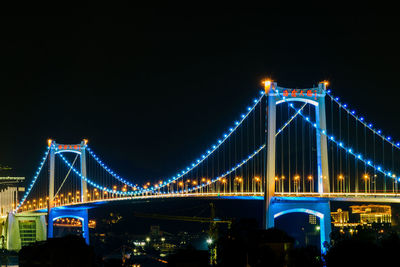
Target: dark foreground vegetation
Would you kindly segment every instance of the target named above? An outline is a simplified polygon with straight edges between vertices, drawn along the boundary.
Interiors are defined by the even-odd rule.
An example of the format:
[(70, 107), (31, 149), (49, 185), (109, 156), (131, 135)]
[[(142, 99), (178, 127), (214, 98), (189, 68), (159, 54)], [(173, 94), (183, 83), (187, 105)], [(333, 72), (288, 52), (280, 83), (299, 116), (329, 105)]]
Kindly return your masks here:
[[(370, 229), (360, 229), (351, 235), (344, 235), (339, 232), (332, 232), (332, 243), (327, 247), (328, 251), (326, 255), (321, 256), (319, 248), (313, 247), (294, 248), (294, 240), (282, 231), (276, 229), (260, 230), (254, 221), (246, 220), (233, 225), (231, 229), (222, 235), (216, 244), (217, 248), (217, 266), (228, 267), (259, 267), (263, 266), (280, 267), (286, 266), (291, 267), (320, 267), (324, 265), (328, 267), (359, 266), (400, 266), (400, 238), (397, 232), (389, 230), (383, 232)], [(23, 267), (50, 266), (68, 267), (72, 266), (76, 267), (83, 266), (87, 267), (96, 266), (123, 266), (121, 261), (117, 260), (105, 261), (95, 255), (93, 247), (86, 245), (82, 237), (68, 236), (63, 238), (57, 238), (25, 247), (19, 253), (19, 266)], [(181, 250), (169, 257), (167, 266), (187, 266), (196, 267), (209, 266), (209, 255), (207, 251), (198, 251), (191, 247)]]
[(32, 245), (22, 248), (19, 253), (19, 266), (22, 267), (111, 267), (122, 266), (122, 261), (114, 259), (108, 260), (103, 260), (95, 255), (93, 247), (87, 245), (82, 237), (70, 235), (60, 238), (55, 238), (45, 241), (36, 243)]
[(19, 253), (19, 267), (46, 267), (55, 266), (64, 267), (74, 266), (78, 267), (82, 266), (91, 267), (97, 266), (93, 249), (87, 245), (82, 237), (72, 235), (61, 238), (55, 238), (42, 242), (38, 242), (32, 245), (22, 248)]
[(332, 241), (327, 253), (324, 258), (326, 262), (326, 267), (351, 266), (362, 266), (366, 267), (373, 266), (400, 266), (400, 237), (397, 231), (389, 230), (381, 232), (371, 229), (361, 229), (352, 235), (341, 235), (336, 232), (332, 233)]
[[(327, 255), (321, 255), (319, 248), (311, 246), (307, 247), (294, 247), (294, 240), (284, 232), (276, 229), (272, 229), (264, 230), (258, 229), (255, 221), (248, 220), (240, 222), (220, 238), (217, 244), (218, 256), (217, 266), (224, 267), (232, 267), (236, 266), (241, 267), (262, 267), (266, 266), (275, 267), (320, 267), (324, 266), (331, 267), (361, 266), (365, 267), (374, 266), (400, 266), (400, 238), (397, 232), (393, 230), (387, 229), (383, 232), (375, 229), (359, 229), (352, 234), (341, 234), (339, 230), (332, 233), (332, 242), (327, 247)], [(189, 263), (187, 259), (180, 261), (170, 261), (168, 266), (174, 267), (176, 266), (208, 266), (208, 262), (201, 265), (196, 259)], [(189, 252), (179, 252), (173, 257), (176, 259), (185, 259), (179, 256)], [(206, 260), (206, 256), (203, 257), (202, 263)]]

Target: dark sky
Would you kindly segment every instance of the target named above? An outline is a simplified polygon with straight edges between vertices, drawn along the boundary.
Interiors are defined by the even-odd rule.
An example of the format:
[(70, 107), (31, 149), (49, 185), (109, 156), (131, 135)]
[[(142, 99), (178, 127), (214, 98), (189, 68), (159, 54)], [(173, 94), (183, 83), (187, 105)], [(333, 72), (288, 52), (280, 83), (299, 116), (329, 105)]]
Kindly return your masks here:
[(110, 166), (124, 176), (139, 180), (150, 177), (169, 176), (185, 166), (205, 150), (238, 118), (262, 87), (260, 81), (269, 76), (283, 86), (300, 88), (312, 86), (324, 79), (330, 80), (332, 90), (360, 113), (394, 137), (400, 137), (397, 96), (399, 87), (400, 59), (398, 18), (381, 17), (366, 13), (340, 16), (321, 13), (317, 16), (301, 16), (277, 10), (274, 16), (269, 16), (272, 10), (248, 9), (205, 12), (189, 10), (180, 12), (160, 9), (127, 10), (116, 16), (94, 16), (85, 12), (78, 12), (74, 15), (58, 17), (1, 17), (0, 104), (1, 123), (0, 128), (0, 163), (14, 168), (14, 174), (30, 179), (46, 147), (46, 140), (50, 137), (61, 143), (78, 143), (83, 138), (88, 138), (90, 146)]

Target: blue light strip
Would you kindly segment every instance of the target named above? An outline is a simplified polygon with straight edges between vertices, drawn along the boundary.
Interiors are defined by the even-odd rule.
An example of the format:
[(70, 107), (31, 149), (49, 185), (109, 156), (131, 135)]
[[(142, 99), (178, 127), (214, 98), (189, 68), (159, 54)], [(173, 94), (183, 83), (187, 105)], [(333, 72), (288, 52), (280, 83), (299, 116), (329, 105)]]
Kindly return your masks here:
[(296, 118), (297, 116), (303, 109), (307, 104), (306, 102), (296, 113), (292, 116), (291, 117), (283, 126), (283, 127), (278, 130), (275, 136), (275, 137), (279, 135), (280, 133), (281, 132), (290, 124), (292, 120)]
[(73, 172), (90, 185), (100, 190), (105, 191), (109, 193), (125, 195), (125, 196), (132, 195), (136, 195), (141, 193), (141, 191), (120, 191), (107, 188), (109, 187), (99, 185), (88, 178), (84, 176), (70, 164), (68, 160), (60, 153), (56, 154), (61, 157), (61, 158), (64, 162)]
[(373, 124), (371, 123), (366, 123), (364, 117), (361, 117), (357, 116), (355, 110), (350, 110), (347, 106), (347, 104), (343, 104), (339, 102), (339, 97), (334, 97), (334, 96), (330, 94), (330, 90), (327, 90), (327, 95), (348, 113), (352, 116), (358, 121), (373, 132), (373, 133), (377, 135), (398, 149), (400, 149), (400, 141), (396, 142), (394, 142), (390, 136), (385, 136), (383, 135), (381, 130), (377, 130), (373, 128)]
[(158, 190), (161, 188), (166, 186), (182, 177), (191, 171), (205, 160), (225, 142), (235, 131), (243, 122), (256, 107), (260, 102), (263, 97), (264, 97), (265, 93), (264, 91), (260, 91), (261, 96), (257, 99), (254, 99), (254, 103), (252, 107), (247, 107), (247, 114), (241, 114), (241, 121), (236, 121), (232, 127), (228, 131), (230, 132), (222, 134), (222, 139), (217, 140), (216, 144), (211, 146), (209, 150), (194, 162), (184, 169), (182, 171), (178, 172), (176, 176), (171, 177), (168, 179), (163, 179), (162, 183), (160, 183), (158, 188), (154, 188), (154, 185), (148, 190)]
[(32, 189), (32, 188), (36, 181), (39, 176), (39, 175), (46, 160), (50, 150), (50, 146), (48, 146), (48, 148), (45, 153), (39, 166), (28, 188), (23, 197), (16, 208), (15, 207), (14, 213), (18, 211), (20, 207), (21, 207)]
[[(225, 142), (235, 131), (243, 122), (256, 107), (258, 105), (265, 94), (264, 91), (260, 91), (261, 96), (257, 99), (254, 99), (254, 103), (252, 107), (247, 107), (247, 114), (241, 114), (241, 120), (235, 122), (233, 127), (229, 128), (229, 132), (222, 134), (223, 138), (218, 140), (216, 144), (211, 146), (211, 148), (197, 160), (176, 175), (166, 180), (166, 179), (159, 184), (159, 188), (154, 188), (154, 186), (147, 189), (142, 188), (137, 185), (134, 185), (127, 180), (123, 178), (117, 174), (105, 165), (88, 146), (87, 149), (97, 162), (110, 174), (115, 178), (120, 181), (129, 186), (138, 188), (140, 192), (141, 191), (150, 191), (157, 190), (168, 185), (172, 182), (177, 180), (185, 175), (191, 171), (205, 160)], [(285, 125), (281, 130), (286, 126)]]
[[(251, 159), (255, 156), (263, 149), (267, 146), (265, 144), (261, 146), (251, 154), (244, 160), (238, 164), (230, 170), (223, 174), (211, 180), (211, 181), (212, 182), (201, 185), (198, 185), (187, 190), (187, 192), (190, 192), (201, 188), (209, 185), (227, 176), (241, 167), (245, 164)], [(185, 190), (182, 191), (185, 192)]]
[[(260, 91), (261, 96), (257, 100), (257, 98), (252, 102), (254, 102), (253, 106), (247, 108), (247, 114), (242, 114), (240, 121), (236, 121), (232, 127), (228, 129), (228, 133), (224, 133), (222, 136), (222, 139), (217, 140), (216, 144), (211, 146), (209, 150), (198, 159), (187, 167), (181, 171), (176, 174), (178, 175), (168, 178), (170, 179), (165, 179), (160, 183), (158, 188), (151, 187), (147, 189), (140, 188), (140, 190), (141, 191), (150, 191), (157, 190), (168, 185), (172, 182), (177, 180), (185, 175), (191, 171), (205, 160), (223, 144), (235, 131), (243, 122), (256, 107), (264, 96), (265, 95), (264, 91)], [(96, 155), (88, 148), (89, 153), (98, 161), (103, 168), (117, 179), (126, 184), (132, 186), (127, 180), (121, 177), (106, 166), (102, 163)], [(134, 185), (134, 187), (139, 188), (138, 186)]]
[[(225, 177), (230, 174), (243, 165), (249, 160), (255, 156), (263, 149), (267, 146), (264, 144), (258, 149), (254, 152), (245, 160), (238, 164), (233, 168), (220, 176), (217, 177), (211, 180), (211, 182), (207, 184), (199, 185), (187, 190), (187, 192), (190, 192), (201, 188), (209, 185)], [(291, 116), (291, 117), (283, 126), (283, 127), (278, 130), (275, 136), (275, 137), (279, 135), (299, 114), (302, 115), (301, 112), (303, 108), (308, 104), (306, 103), (298, 110), (297, 110), (295, 114)], [(185, 190), (182, 191), (185, 192)]]
[[(82, 179), (92, 186), (100, 190), (115, 194), (118, 194), (126, 196), (133, 196), (145, 193), (144, 191), (121, 191), (110, 189), (107, 187), (99, 185), (88, 178), (84, 176), (70, 164), (66, 158), (60, 153), (59, 153), (55, 155), (57, 155), (61, 157), (61, 158), (68, 167), (77, 175)], [(228, 175), (236, 170), (246, 163), (256, 155), (264, 148), (265, 148), (265, 145), (263, 145), (258, 149), (256, 150), (251, 154), (244, 160), (228, 171), (224, 174), (213, 179), (211, 183), (213, 183), (222, 178)], [(210, 184), (205, 184), (201, 186), (197, 186), (197, 188), (201, 188), (202, 186), (206, 186)], [(155, 190), (151, 190), (155, 193), (159, 193)], [(161, 192), (158, 194), (166, 194), (162, 192)], [(195, 190), (193, 186), (193, 188), (189, 190)], [(170, 192), (173, 193), (175, 192)]]
[[(136, 193), (150, 192), (155, 192), (177, 180), (181, 178), (192, 170), (205, 160), (209, 156), (221, 145), (226, 141), (229, 137), (242, 123), (255, 108), (260, 102), (265, 94), (264, 91), (260, 91), (261, 97), (255, 99), (253, 107), (248, 107), (248, 112), (246, 115), (242, 115), (242, 118), (240, 122), (236, 122), (234, 128), (229, 128), (229, 134), (223, 134), (224, 140), (219, 140), (217, 145), (212, 146), (212, 150), (207, 151), (207, 156), (203, 155), (201, 160), (196, 163), (197, 164), (193, 163), (191, 168), (188, 168), (177, 175), (177, 176), (173, 177), (166, 182), (162, 182), (159, 187), (155, 188), (153, 186), (147, 189), (140, 188), (140, 190), (135, 192)], [(113, 171), (106, 167), (94, 153), (88, 148), (89, 153), (94, 157), (103, 168), (116, 178), (121, 181), (125, 183), (127, 181), (118, 176), (118, 178), (113, 175), (117, 175)], [(276, 136), (280, 134), (301, 111), (306, 105), (305, 103), (283, 126), (282, 128), (277, 131)], [(93, 186), (98, 187), (96, 188), (102, 189), (103, 187), (94, 183), (93, 182)], [(225, 176), (226, 174), (221, 176), (214, 179), (213, 182)], [(257, 153), (266, 146), (264, 145), (257, 151)], [(71, 166), (68, 161), (64, 160), (68, 166)], [(80, 172), (74, 172), (76, 173), (80, 176)], [(240, 168), (243, 164), (240, 164)], [(235, 170), (239, 167), (235, 167)], [(131, 192), (127, 191), (123, 193)], [(228, 172), (231, 173), (232, 171)]]
[[(309, 118), (305, 116), (300, 112), (299, 114), (303, 117), (302, 118), (310, 124), (318, 131), (327, 137), (328, 139), (329, 140), (337, 145), (341, 148), (347, 153), (352, 155), (358, 160), (363, 162), (367, 165), (373, 168), (377, 171), (383, 174), (392, 178), (396, 178), (396, 175), (389, 171), (384, 171), (380, 166), (376, 167), (375, 168), (375, 164), (370, 160), (366, 160), (361, 154), (354, 153), (352, 149), (344, 146), (342, 142), (338, 142), (334, 137), (327, 134), (326, 131), (319, 128), (317, 128), (316, 123), (312, 123)], [(294, 104), (289, 104), (289, 105), (292, 109), (297, 110), (293, 105)], [(399, 180), (400, 182), (400, 177)]]
[[(246, 163), (256, 155), (263, 149), (267, 146), (264, 143), (260, 148), (255, 151), (244, 160), (233, 168), (220, 176), (217, 177), (211, 180), (211, 182), (193, 187), (190, 189), (188, 189), (187, 192), (190, 192), (209, 185), (225, 177), (239, 168)], [(275, 136), (279, 135), (286, 127), (286, 126), (290, 124), (293, 119), (297, 117), (297, 115), (301, 114), (301, 110), (305, 107), (307, 103), (301, 107), (301, 109), (296, 112), (284, 125), (276, 134)], [(186, 190), (182, 190), (178, 192), (175, 193), (181, 193), (186, 191)]]
[(139, 189), (140, 190), (144, 189), (136, 184), (137, 185), (135, 185), (130, 182), (122, 177), (121, 177), (107, 166), (103, 163), (95, 153), (87, 146), (86, 149), (89, 153), (104, 170), (105, 170), (116, 179), (125, 184), (131, 187), (134, 187)]
[[(120, 191), (107, 188), (109, 187), (102, 186), (85, 177), (71, 165), (61, 153), (58, 154), (62, 158), (65, 164), (76, 174), (82, 179), (92, 186), (100, 190), (105, 191), (111, 193), (127, 196), (137, 195), (142, 194), (148, 192), (155, 193), (159, 190), (172, 182), (165, 183), (165, 181), (161, 187), (157, 188), (152, 187), (148, 189), (141, 189), (137, 191)], [(218, 146), (213, 147), (213, 150), (205, 157), (199, 162), (192, 167), (192, 169), (197, 166), (216, 150), (239, 126), (250, 113), (257, 105), (261, 100), (265, 93), (262, 90), (261, 95), (262, 95), (259, 99), (255, 99), (253, 107), (248, 109), (249, 112), (245, 115), (242, 115), (242, 120), (239, 122), (237, 122), (235, 127), (230, 129), (230, 133), (226, 136), (224, 135), (223, 141), (219, 142)], [(265, 144), (258, 149), (254, 152), (245, 160), (238, 164), (230, 170), (224, 174), (213, 179), (212, 179), (211, 183), (213, 183), (228, 175), (245, 164), (262, 150), (265, 146)], [(89, 152), (102, 167), (113, 176), (117, 176), (112, 170), (105, 166), (97, 156), (92, 152), (90, 148), (87, 148)], [(301, 114), (301, 110), (305, 107), (305, 103), (284, 125), (277, 133), (276, 136), (280, 134), (291, 121), (299, 114)], [(187, 190), (187, 192), (209, 185), (210, 184), (202, 184)], [(188, 170), (173, 180), (174, 181), (184, 176), (187, 173), (191, 170)], [(118, 176), (118, 180), (125, 183), (126, 180)]]
[[(72, 169), (77, 175), (86, 181), (91, 185), (101, 190), (106, 191), (112, 193), (126, 195), (137, 195), (152, 191), (149, 193), (166, 194), (162, 192), (156, 192), (162, 188), (161, 187), (154, 189), (153, 187), (150, 189), (142, 189), (138, 191), (115, 191), (103, 186), (97, 184), (92, 181), (86, 177), (82, 176), (79, 171), (76, 170), (61, 154), (57, 154), (62, 158), (66, 165)], [(256, 155), (264, 148), (265, 148), (265, 144), (258, 149), (247, 157), (247, 158), (227, 172), (222, 175), (215, 178), (211, 180), (212, 182), (208, 184), (198, 185), (197, 187), (193, 187), (186, 192), (189, 192), (201, 188), (217, 181), (225, 177), (239, 168), (246, 163)], [(301, 110), (305, 107), (305, 103), (284, 125), (277, 133), (276, 136), (280, 134), (284, 129), (298, 115), (301, 114)], [(185, 190), (181, 190), (180, 192), (185, 192)], [(175, 193), (180, 193), (177, 190)]]

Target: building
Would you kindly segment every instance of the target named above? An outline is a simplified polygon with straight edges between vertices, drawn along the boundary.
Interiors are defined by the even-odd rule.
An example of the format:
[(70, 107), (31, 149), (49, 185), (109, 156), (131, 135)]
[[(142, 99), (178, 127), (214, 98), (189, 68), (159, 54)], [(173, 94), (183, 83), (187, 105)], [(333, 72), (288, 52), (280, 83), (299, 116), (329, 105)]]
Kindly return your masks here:
[(391, 206), (387, 205), (380, 205), (372, 204), (370, 205), (365, 205), (349, 206), (352, 210), (352, 214), (359, 214), (359, 223), (362, 225), (370, 225), (374, 223), (387, 224), (391, 224)]
[(351, 210), (351, 214), (349, 214), (349, 211), (344, 211), (340, 208), (335, 212), (331, 212), (332, 223), (334, 227), (347, 228), (354, 228), (358, 226), (363, 226), (370, 227), (374, 224), (391, 224), (391, 205), (382, 205), (372, 204), (370, 205), (358, 205), (350, 206)]
[(15, 214), (11, 212), (17, 207), (19, 199), (19, 192), (24, 192), (25, 188), (20, 184), (26, 179), (23, 177), (0, 177), (0, 234), (1, 232), (0, 248), (10, 250), (20, 250), (21, 247), (29, 245), (37, 241), (41, 241), (46, 239), (46, 227), (45, 214), (39, 213), (27, 213), (23, 214), (17, 213)]
[(0, 217), (2, 218), (6, 216), (7, 216), (7, 214), (15, 209), (18, 202), (18, 192), (22, 192), (26, 189), (20, 185), (25, 179), (24, 177), (0, 177)]
[(349, 212), (347, 211), (343, 211), (343, 210), (339, 208), (336, 212), (331, 212), (332, 224), (333, 222), (334, 227), (341, 227), (352, 226), (356, 226), (358, 224), (354, 225), (354, 223), (351, 225), (349, 223)]

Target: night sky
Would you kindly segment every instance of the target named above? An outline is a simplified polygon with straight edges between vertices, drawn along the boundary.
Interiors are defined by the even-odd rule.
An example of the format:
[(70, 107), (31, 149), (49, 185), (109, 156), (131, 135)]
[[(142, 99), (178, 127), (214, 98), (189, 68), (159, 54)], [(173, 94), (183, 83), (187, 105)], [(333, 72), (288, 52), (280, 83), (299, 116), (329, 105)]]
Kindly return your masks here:
[(51, 137), (60, 143), (78, 143), (83, 138), (87, 138), (92, 149), (110, 166), (123, 176), (139, 181), (169, 176), (196, 158), (212, 144), (240, 115), (262, 88), (261, 80), (269, 76), (281, 86), (301, 88), (310, 87), (325, 79), (330, 81), (332, 91), (370, 121), (394, 137), (400, 138), (399, 107), (397, 98), (399, 85), (400, 59), (398, 19), (365, 14), (342, 16), (320, 12), (318, 16), (302, 16), (278, 10), (271, 16), (272, 10), (254, 9), (228, 10), (209, 12), (190, 10), (183, 12), (158, 9), (133, 9), (116, 16), (94, 16), (85, 12), (77, 12), (70, 16), (51, 17), (1, 17), (0, 106), (0, 164), (13, 167), (13, 175), (25, 176), (29, 181), (46, 148), (46, 140)]

